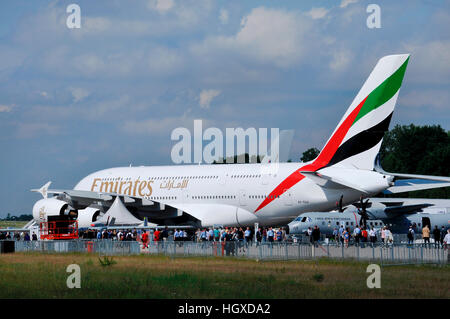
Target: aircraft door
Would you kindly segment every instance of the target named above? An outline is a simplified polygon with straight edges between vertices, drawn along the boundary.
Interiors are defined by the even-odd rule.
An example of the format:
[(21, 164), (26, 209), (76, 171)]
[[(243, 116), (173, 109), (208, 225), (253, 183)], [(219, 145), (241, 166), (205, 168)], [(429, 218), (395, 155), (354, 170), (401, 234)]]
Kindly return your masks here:
[(285, 192), (281, 195), (286, 206), (292, 206), (293, 204), (293, 198), (292, 194), (290, 190), (285, 190)]
[(269, 182), (269, 174), (265, 173), (262, 173), (261, 176), (261, 184), (263, 185), (267, 185)]
[(247, 198), (246, 191), (242, 189), (240, 190), (239, 191), (239, 204), (242, 206), (246, 206), (247, 204)]
[(430, 230), (432, 229), (431, 226), (431, 222), (429, 217), (422, 217), (422, 227), (425, 227), (426, 224)]
[(219, 185), (225, 185), (226, 183), (226, 179), (228, 178), (228, 174), (224, 175), (226, 174), (220, 173), (219, 176)]

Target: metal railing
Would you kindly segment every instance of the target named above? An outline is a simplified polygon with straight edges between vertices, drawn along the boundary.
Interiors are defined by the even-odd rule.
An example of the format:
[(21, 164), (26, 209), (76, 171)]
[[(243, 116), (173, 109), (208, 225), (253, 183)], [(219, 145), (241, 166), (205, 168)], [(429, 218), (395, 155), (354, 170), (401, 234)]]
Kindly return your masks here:
[(169, 256), (221, 256), (226, 257), (230, 256), (262, 260), (306, 260), (319, 258), (348, 259), (359, 261), (375, 261), (385, 265), (390, 264), (423, 264), (427, 263), (438, 264), (444, 264), (449, 262), (449, 254), (448, 249), (433, 244), (429, 245), (419, 244), (412, 245), (404, 244), (374, 244), (368, 243), (353, 245), (320, 244), (276, 242), (272, 243), (250, 244), (243, 242), (182, 242), (163, 241), (159, 242), (153, 242), (146, 248), (141, 250), (143, 254), (163, 254)]
[(70, 240), (66, 241), (15, 241), (15, 252), (33, 252), (56, 253), (71, 253), (75, 252), (84, 253), (95, 253), (107, 255), (133, 255), (140, 254), (140, 243), (135, 241), (123, 241), (101, 240)]
[(375, 262), (386, 265), (401, 264), (443, 264), (450, 263), (449, 249), (436, 244), (379, 244), (365, 243), (345, 245), (332, 243), (322, 244), (279, 242), (267, 243), (247, 243), (242, 241), (222, 242), (193, 242), (187, 241), (181, 242), (167, 241), (149, 242), (145, 249), (141, 242), (135, 241), (95, 240), (72, 240), (68, 241), (15, 241), (15, 252), (71, 253), (75, 252), (84, 253), (95, 253), (103, 255), (118, 255), (157, 254), (176, 257), (201, 256), (208, 257), (232, 257), (262, 260), (308, 260), (322, 258)]

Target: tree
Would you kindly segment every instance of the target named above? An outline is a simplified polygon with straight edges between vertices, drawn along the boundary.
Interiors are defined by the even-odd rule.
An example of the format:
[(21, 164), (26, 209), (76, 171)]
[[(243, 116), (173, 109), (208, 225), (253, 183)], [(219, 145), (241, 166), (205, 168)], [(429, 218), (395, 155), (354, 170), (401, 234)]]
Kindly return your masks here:
[[(438, 125), (428, 126), (416, 126), (412, 124), (410, 125), (396, 125), (393, 129), (386, 133), (380, 151), (381, 165), (385, 171), (409, 174), (416, 174), (446, 176), (450, 176), (450, 168), (448, 164), (450, 161), (450, 134)], [(432, 197), (445, 198), (450, 198), (450, 188), (440, 188), (438, 189), (399, 194), (394, 197), (423, 197), (428, 198)]]
[(315, 148), (311, 148), (302, 153), (302, 156), (300, 160), (303, 162), (307, 162), (312, 160), (316, 158), (319, 154), (320, 152), (317, 148), (313, 147)]

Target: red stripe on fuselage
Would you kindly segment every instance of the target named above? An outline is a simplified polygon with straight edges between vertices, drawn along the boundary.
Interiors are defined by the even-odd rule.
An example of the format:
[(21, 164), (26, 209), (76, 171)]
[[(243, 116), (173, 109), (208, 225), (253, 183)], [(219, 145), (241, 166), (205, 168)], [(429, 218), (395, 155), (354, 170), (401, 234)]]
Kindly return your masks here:
[(367, 96), (349, 115), (339, 127), (325, 146), (317, 158), (310, 164), (304, 166), (295, 171), (279, 184), (264, 200), (255, 211), (255, 213), (267, 205), (299, 182), (306, 177), (299, 171), (316, 171), (327, 165), (337, 150), (354, 121), (365, 102), (367, 98)]

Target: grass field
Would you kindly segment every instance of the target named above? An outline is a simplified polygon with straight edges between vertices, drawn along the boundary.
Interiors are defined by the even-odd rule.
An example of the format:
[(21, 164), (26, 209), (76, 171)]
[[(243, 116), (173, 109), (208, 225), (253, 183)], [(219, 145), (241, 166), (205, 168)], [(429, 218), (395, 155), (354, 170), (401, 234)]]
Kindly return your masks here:
[[(136, 256), (114, 257), (115, 264), (102, 266), (97, 255), (79, 254), (58, 254), (17, 253), (0, 255), (0, 298), (230, 298), (234, 299), (239, 298), (450, 298), (450, 267), (420, 266), (395, 266), (382, 268), (380, 289), (367, 289), (366, 280), (369, 275), (366, 270), (368, 264), (353, 262), (336, 262), (328, 260), (312, 261), (283, 261), (259, 262), (251, 260), (244, 260), (216, 258), (173, 258), (158, 256)], [(71, 275), (65, 271), (68, 264), (78, 264), (81, 269), (81, 289), (69, 289), (66, 285), (67, 276)]]
[(11, 227), (9, 228), (21, 228), (25, 226), (28, 222), (29, 221), (0, 221), (0, 229)]

